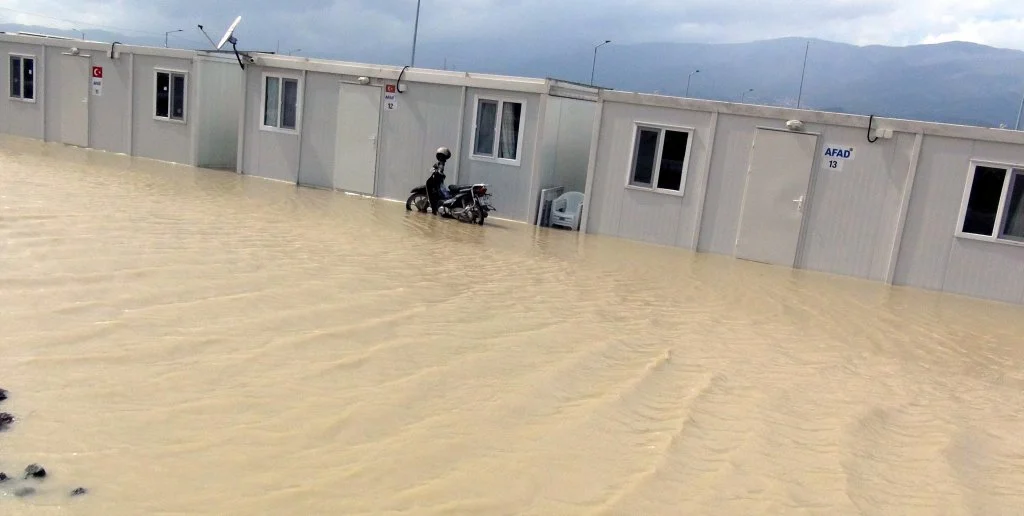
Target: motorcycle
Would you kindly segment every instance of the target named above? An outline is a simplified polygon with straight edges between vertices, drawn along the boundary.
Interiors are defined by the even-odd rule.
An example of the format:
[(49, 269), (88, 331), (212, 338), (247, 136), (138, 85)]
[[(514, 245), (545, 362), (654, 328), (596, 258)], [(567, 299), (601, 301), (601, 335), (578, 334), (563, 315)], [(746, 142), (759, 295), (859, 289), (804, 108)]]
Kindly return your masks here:
[[(486, 201), (490, 196), (486, 184), (474, 184), (472, 185), (452, 185), (448, 187), (449, 197), (440, 202), (437, 213), (446, 218), (453, 218), (462, 222), (469, 223), (477, 222), (481, 226), (491, 211), (497, 211)], [(406, 203), (406, 209), (411, 211), (414, 206), (419, 212), (426, 213), (430, 206), (426, 186), (420, 186), (411, 190), (411, 194)]]
[[(496, 211), (489, 201), (488, 185), (479, 183), (470, 185), (451, 185), (447, 187), (447, 197), (436, 199), (436, 213), (446, 218), (453, 218), (462, 222), (471, 223), (475, 222), (482, 226), (490, 211)], [(411, 194), (406, 202), (406, 209), (410, 212), (414, 206), (418, 212), (425, 213), (431, 207), (430, 190), (435, 189), (438, 196), (445, 195), (441, 188), (444, 178), (444, 164), (450, 156), (450, 151), (443, 147), (437, 151), (438, 162), (433, 166), (431, 176), (425, 184), (412, 189)]]

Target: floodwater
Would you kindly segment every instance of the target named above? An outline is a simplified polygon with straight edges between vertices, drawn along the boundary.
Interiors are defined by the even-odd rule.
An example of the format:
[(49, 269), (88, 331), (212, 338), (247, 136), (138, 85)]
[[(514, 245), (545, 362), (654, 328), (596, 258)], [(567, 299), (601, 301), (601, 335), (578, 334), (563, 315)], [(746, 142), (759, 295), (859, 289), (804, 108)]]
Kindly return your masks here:
[[(0, 438), (0, 471), (16, 473), (37, 462), (50, 472), (34, 496), (15, 498), (11, 491), (25, 482), (0, 484), (0, 515), (563, 514), (1022, 514), (1024, 501), (1024, 308), (906, 289), (610, 239), (545, 230), (497, 220), (480, 227), (405, 211), (401, 204), (4, 137), (0, 142), (0, 385), (12, 395), (0, 408), (19, 418)], [(84, 497), (67, 497), (78, 485), (90, 489)]]

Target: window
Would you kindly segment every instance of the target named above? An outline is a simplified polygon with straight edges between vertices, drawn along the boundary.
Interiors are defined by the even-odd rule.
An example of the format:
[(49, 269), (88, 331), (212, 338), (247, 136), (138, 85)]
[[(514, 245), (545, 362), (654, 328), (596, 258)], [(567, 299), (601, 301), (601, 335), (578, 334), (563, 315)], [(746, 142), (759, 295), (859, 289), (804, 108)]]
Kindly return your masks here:
[(16, 99), (28, 101), (35, 101), (34, 91), (35, 81), (35, 57), (11, 55), (9, 63), (10, 91), (10, 97)]
[(666, 128), (638, 125), (636, 129), (632, 162), (628, 183), (630, 187), (648, 189), (673, 193), (682, 193), (685, 183), (692, 133), (692, 129)]
[(473, 156), (519, 163), (521, 150), (523, 129), (522, 118), (524, 102), (488, 99), (478, 99), (476, 109), (475, 127), (473, 147)]
[(263, 127), (268, 128), (291, 130), (296, 130), (298, 126), (299, 98), (299, 79), (267, 75), (264, 80), (263, 111)]
[(184, 72), (156, 71), (156, 89), (155, 118), (162, 120), (185, 122), (185, 105), (187, 96), (186, 83), (186, 76)]
[(959, 227), (961, 234), (998, 240), (1006, 240), (1024, 242), (1024, 169), (990, 164), (974, 164), (968, 179), (968, 188), (965, 195)]

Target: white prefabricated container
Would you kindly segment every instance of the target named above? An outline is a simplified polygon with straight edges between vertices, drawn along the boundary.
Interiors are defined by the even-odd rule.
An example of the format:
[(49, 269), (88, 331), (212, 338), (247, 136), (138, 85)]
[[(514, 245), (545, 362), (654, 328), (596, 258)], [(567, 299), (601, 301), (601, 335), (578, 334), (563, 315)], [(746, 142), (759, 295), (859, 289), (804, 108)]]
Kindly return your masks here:
[(370, 65), (256, 53), (245, 74), (245, 102), (238, 162), (238, 172), (298, 184), (404, 201), (412, 189), (426, 181), (437, 147), (449, 147), (454, 154), (447, 166), (448, 183), (488, 183), (500, 217), (523, 221), (535, 221), (537, 196), (544, 186), (557, 181), (583, 188), (598, 89), (547, 79), (532, 79)]
[(0, 50), (5, 62), (0, 68), (0, 77), (6, 91), (0, 99), (0, 132), (83, 147), (203, 167), (234, 169), (237, 152), (238, 115), (242, 105), (241, 91), (242, 71), (234, 57), (188, 50), (145, 47), (41, 36), (0, 33)]
[(720, 254), (787, 267), (807, 269), (1015, 303), (1024, 303), (1024, 132), (616, 92), (602, 91), (588, 174), (589, 189), (584, 212), (584, 231)]

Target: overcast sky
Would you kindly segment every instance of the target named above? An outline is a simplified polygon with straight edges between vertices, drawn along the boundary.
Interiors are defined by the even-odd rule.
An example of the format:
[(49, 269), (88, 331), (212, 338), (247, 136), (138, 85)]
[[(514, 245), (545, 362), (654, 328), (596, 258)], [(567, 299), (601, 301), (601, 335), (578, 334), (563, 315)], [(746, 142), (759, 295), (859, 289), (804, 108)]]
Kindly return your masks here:
[[(1024, 50), (1024, 0), (423, 0), (419, 44), (466, 42), (511, 44), (525, 52), (576, 51), (608, 38), (619, 44), (658, 41), (701, 42), (739, 42), (786, 36), (815, 37), (856, 44), (902, 45), (960, 40)], [(217, 39), (236, 14), (244, 16), (237, 35), (245, 48), (281, 44), (282, 52), (288, 49), (362, 55), (387, 47), (410, 47), (416, 0), (137, 0), (0, 0), (0, 22), (42, 25), (57, 28), (105, 28), (148, 32), (162, 38), (164, 30), (186, 29), (175, 37), (195, 42), (206, 42), (195, 26), (201, 24)]]

